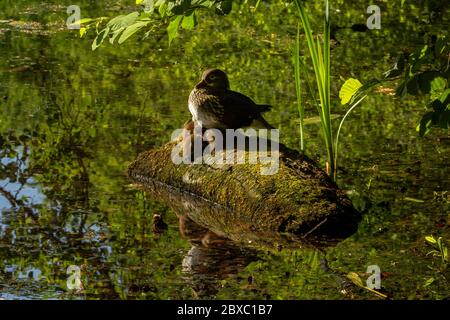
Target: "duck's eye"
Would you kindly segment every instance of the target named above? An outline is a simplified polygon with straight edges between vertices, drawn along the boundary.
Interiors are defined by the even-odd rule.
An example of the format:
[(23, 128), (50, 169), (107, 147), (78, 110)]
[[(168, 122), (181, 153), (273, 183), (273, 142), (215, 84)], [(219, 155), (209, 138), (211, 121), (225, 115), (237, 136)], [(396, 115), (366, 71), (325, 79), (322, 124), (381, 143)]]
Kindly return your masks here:
[(216, 80), (217, 78), (218, 77), (214, 75), (210, 75), (209, 78), (211, 80)]

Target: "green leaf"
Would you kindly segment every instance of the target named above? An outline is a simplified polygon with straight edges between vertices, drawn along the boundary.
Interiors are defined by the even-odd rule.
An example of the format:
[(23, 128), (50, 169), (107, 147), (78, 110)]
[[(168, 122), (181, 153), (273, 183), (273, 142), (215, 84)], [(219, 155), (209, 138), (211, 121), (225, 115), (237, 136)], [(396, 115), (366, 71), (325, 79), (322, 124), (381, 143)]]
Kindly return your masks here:
[(187, 29), (189, 30), (194, 28), (197, 24), (197, 20), (196, 16), (195, 11), (192, 11), (189, 15), (185, 16), (184, 16), (182, 21), (181, 26), (183, 29)]
[[(167, 12), (168, 6), (166, 2), (161, 3), (158, 7), (158, 12), (162, 19), (163, 18), (164, 18)], [(159, 1), (157, 4), (158, 5)]]
[(81, 38), (85, 35), (87, 29), (83, 27), (82, 28), (81, 27), (79, 31), (80, 35), (80, 39)]
[[(431, 71), (426, 71), (417, 75), (417, 79), (418, 83), (421, 93), (426, 94), (432, 92), (432, 86), (434, 81), (438, 78), (440, 74), (439, 72)], [(442, 84), (442, 82), (438, 80), (434, 83), (436, 87)], [(441, 90), (445, 87), (446, 82), (444, 78), (444, 86)]]
[(432, 284), (435, 280), (432, 276), (431, 278), (427, 279), (424, 284), (423, 286), (426, 287)]
[(173, 40), (174, 39), (176, 38), (178, 34), (178, 30), (183, 16), (179, 15), (181, 16), (176, 16), (176, 18), (170, 22), (168, 27), (167, 28), (168, 35), (169, 39), (169, 46)]
[(428, 45), (424, 45), (423, 47), (415, 51), (411, 56), (412, 60), (414, 61), (418, 61), (426, 57), (427, 53), (428, 53), (429, 49)]
[(383, 74), (386, 79), (391, 78), (397, 77), (397, 76), (401, 75), (404, 70), (405, 66), (406, 57), (404, 53), (401, 53), (397, 58), (395, 64), (391, 67), (392, 68), (384, 73)]
[(356, 285), (360, 287), (365, 287), (360, 277), (357, 273), (353, 272), (350, 272), (345, 276), (350, 280)]
[(125, 27), (121, 27), (123, 28), (118, 29), (113, 32), (111, 38), (110, 36), (109, 41), (112, 45), (113, 44), (116, 38), (124, 31)]
[(416, 129), (418, 131), (420, 136), (422, 137), (429, 133), (430, 130), (432, 125), (433, 112), (427, 112), (422, 118), (419, 124)]
[(101, 31), (94, 40), (92, 44), (92, 48), (93, 52), (95, 50), (101, 45), (108, 35), (110, 31), (110, 29), (111, 28), (107, 27)]
[(119, 44), (121, 44), (137, 32), (142, 28), (146, 26), (151, 22), (149, 21), (139, 21), (134, 24), (127, 27), (123, 32), (120, 37), (118, 41)]
[(425, 239), (426, 241), (432, 244), (436, 244), (437, 243), (436, 239), (432, 236), (426, 236)]
[(88, 23), (96, 20), (97, 19), (88, 18), (84, 18), (79, 20), (78, 20), (71, 24), (72, 25), (76, 25)]
[(112, 19), (107, 23), (107, 27), (109, 27), (114, 31), (118, 29), (123, 27), (127, 27), (135, 22), (139, 17), (139, 12), (136, 11), (131, 13), (127, 15), (121, 15)]
[(405, 202), (406, 201), (409, 201), (419, 203), (424, 203), (425, 201), (420, 199), (409, 197), (404, 197)]
[(443, 92), (439, 98), (440, 102), (445, 105), (450, 104), (450, 88), (447, 89)]
[(153, 13), (155, 6), (154, 0), (136, 0), (136, 4), (142, 6), (145, 13)]
[(341, 100), (341, 104), (343, 105), (347, 104), (358, 91), (362, 86), (361, 82), (359, 80), (352, 78), (348, 79), (348, 81), (347, 79), (341, 88), (339, 93), (339, 97)]
[(191, 0), (180, 0), (182, 1), (177, 1), (177, 3), (172, 3), (174, 4), (173, 7), (171, 2), (169, 5), (169, 9), (173, 14), (178, 15), (182, 15), (184, 14), (191, 9)]

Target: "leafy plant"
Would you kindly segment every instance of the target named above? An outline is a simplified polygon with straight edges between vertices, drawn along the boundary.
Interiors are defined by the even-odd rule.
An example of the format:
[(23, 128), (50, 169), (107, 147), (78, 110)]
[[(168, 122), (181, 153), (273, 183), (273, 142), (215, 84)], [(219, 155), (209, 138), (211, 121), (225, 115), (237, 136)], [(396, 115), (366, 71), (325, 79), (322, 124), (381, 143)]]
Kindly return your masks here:
[[(328, 13), (328, 0), (325, 1), (326, 7), (326, 13), (324, 19), (324, 32), (322, 44), (318, 38), (314, 39), (313, 34), (308, 17), (305, 11), (302, 1), (298, 0), (293, 0), (296, 5), (306, 38), (307, 44), (314, 70), (317, 89), (319, 97), (319, 103), (315, 103), (320, 118), (321, 128), (326, 148), (328, 161), (327, 171), (333, 173), (335, 164), (333, 146), (333, 137), (331, 123), (331, 118), (330, 79), (330, 21)], [(299, 37), (298, 32), (294, 59), (296, 84), (300, 120), (301, 144), (303, 150), (304, 143), (303, 132), (304, 109), (299, 97), (301, 96), (300, 87), (300, 62)]]
[(417, 130), (421, 136), (426, 135), (432, 127), (438, 127), (446, 129), (450, 128), (450, 90), (449, 86), (450, 74), (450, 44), (448, 40), (445, 36), (431, 36), (429, 42), (410, 54), (402, 53), (398, 58), (392, 69), (384, 73), (387, 79), (394, 78), (403, 74), (403, 80), (398, 87), (396, 91), (397, 96), (403, 98), (408, 95), (419, 96), (417, 95), (429, 94), (431, 102), (426, 106), (431, 110), (423, 116), (417, 128)]
[(84, 25), (80, 30), (80, 37), (84, 36), (89, 29), (95, 29), (96, 36), (92, 44), (92, 49), (95, 50), (107, 40), (112, 44), (116, 41), (120, 44), (142, 30), (147, 30), (143, 37), (145, 38), (163, 26), (167, 25), (166, 30), (170, 44), (178, 35), (179, 29), (193, 29), (197, 24), (197, 10), (204, 9), (214, 9), (217, 14), (222, 15), (228, 14), (232, 8), (232, 0), (146, 0), (136, 0), (136, 4), (140, 6), (139, 10), (130, 13), (126, 15), (120, 15), (109, 20), (101, 30), (99, 28), (107, 18), (103, 17), (94, 19), (83, 19), (74, 23)]
[[(306, 74), (304, 81), (306, 81), (311, 92), (311, 96), (314, 101), (320, 118), (321, 128), (327, 152), (328, 161), (327, 164), (327, 171), (334, 181), (336, 180), (337, 174), (338, 142), (340, 131), (345, 120), (351, 111), (367, 97), (366, 92), (379, 82), (374, 80), (363, 86), (357, 79), (348, 79), (341, 88), (339, 95), (342, 104), (349, 104), (350, 106), (347, 112), (342, 119), (334, 137), (331, 123), (332, 117), (331, 112), (330, 81), (331, 77), (330, 72), (331, 59), (330, 58), (330, 22), (328, 8), (328, 0), (325, 1), (325, 5), (324, 30), (322, 44), (319, 39), (315, 40), (310, 26), (308, 17), (300, 0), (294, 0), (298, 10), (305, 34), (309, 51), (313, 66), (319, 98), (318, 103), (311, 89)], [(302, 63), (300, 55), (299, 31), (298, 30), (294, 54), (294, 62), (297, 99), (300, 121), (300, 130), (301, 150), (304, 151), (304, 137), (303, 132), (304, 120), (304, 106), (301, 100), (301, 84), (300, 69), (306, 70)]]
[(449, 260), (448, 253), (448, 248), (445, 242), (442, 238), (443, 237), (438, 237), (437, 239), (433, 238), (435, 237), (431, 235), (425, 237), (426, 242), (434, 249), (427, 253), (427, 255), (431, 255), (435, 256), (440, 257), (443, 265), (447, 264)]
[(431, 36), (429, 42), (411, 53), (403, 52), (397, 57), (395, 62), (389, 70), (385, 72), (380, 80), (375, 79), (365, 85), (369, 87), (386, 81), (401, 80), (395, 92), (397, 97), (403, 99), (410, 95), (415, 96), (428, 95), (430, 99), (427, 107), (430, 111), (423, 115), (416, 129), (422, 137), (429, 133), (432, 127), (437, 127), (445, 129), (450, 128), (450, 41), (444, 36)]

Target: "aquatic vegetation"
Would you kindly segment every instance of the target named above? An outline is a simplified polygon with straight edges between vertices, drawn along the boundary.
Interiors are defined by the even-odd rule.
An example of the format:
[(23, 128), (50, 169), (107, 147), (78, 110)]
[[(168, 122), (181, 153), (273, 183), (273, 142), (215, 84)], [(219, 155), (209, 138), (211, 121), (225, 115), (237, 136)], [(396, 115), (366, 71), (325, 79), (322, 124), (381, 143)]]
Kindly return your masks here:
[[(301, 0), (295, 0), (295, 2), (305, 34), (307, 44), (313, 66), (318, 94), (319, 98), (319, 102), (315, 104), (320, 118), (321, 128), (326, 149), (328, 162), (327, 172), (335, 178), (334, 172), (335, 164), (334, 158), (333, 133), (331, 123), (331, 109), (330, 86), (330, 78), (331, 80), (330, 69), (331, 62), (330, 55), (330, 22), (328, 8), (328, 1), (325, 1), (326, 7), (324, 23), (323, 43), (320, 43), (319, 39), (315, 40), (313, 34), (308, 18)], [(297, 32), (297, 39), (294, 60), (297, 97), (301, 96), (300, 87), (300, 55), (299, 32)], [(304, 146), (303, 129), (304, 109), (298, 97), (298, 104), (300, 120), (301, 146)]]

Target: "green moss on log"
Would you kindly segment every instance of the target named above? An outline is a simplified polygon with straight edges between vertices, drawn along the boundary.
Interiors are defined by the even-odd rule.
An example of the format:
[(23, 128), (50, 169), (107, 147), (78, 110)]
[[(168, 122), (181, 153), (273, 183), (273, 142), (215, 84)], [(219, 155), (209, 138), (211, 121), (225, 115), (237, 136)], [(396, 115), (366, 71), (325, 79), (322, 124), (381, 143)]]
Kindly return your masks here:
[[(271, 175), (260, 175), (261, 164), (242, 164), (215, 166), (203, 164), (174, 164), (171, 160), (171, 152), (177, 142), (171, 142), (158, 149), (144, 152), (128, 167), (128, 174), (131, 180), (155, 192), (155, 188), (167, 189), (158, 193), (162, 200), (174, 207), (177, 200), (167, 194), (168, 188), (174, 192), (187, 195), (199, 202), (205, 201), (224, 208), (217, 212), (185, 207), (185, 213), (195, 222), (219, 234), (241, 242), (243, 232), (272, 233), (287, 233), (302, 236), (325, 236), (342, 238), (352, 234), (356, 229), (360, 216), (344, 193), (331, 181), (326, 173), (320, 169), (308, 158), (292, 150), (280, 145), (280, 160), (278, 173)], [(195, 200), (190, 205), (195, 206)]]

